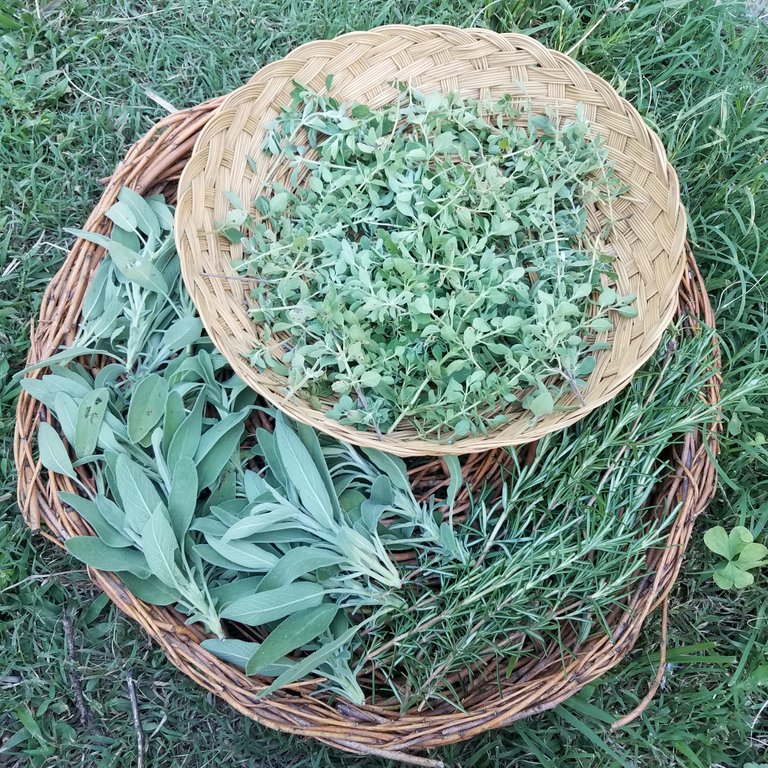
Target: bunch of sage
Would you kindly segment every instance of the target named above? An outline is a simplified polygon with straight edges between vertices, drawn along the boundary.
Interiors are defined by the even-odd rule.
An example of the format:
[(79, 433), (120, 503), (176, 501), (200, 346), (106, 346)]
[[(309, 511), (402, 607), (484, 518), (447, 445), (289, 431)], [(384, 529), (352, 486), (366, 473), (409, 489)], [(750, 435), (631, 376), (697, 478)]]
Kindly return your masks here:
[[(128, 589), (147, 602), (175, 607), (222, 639), (208, 643), (214, 651), (230, 654), (235, 641), (225, 640), (224, 619), (276, 631), (275, 639), (247, 646), (256, 660), (246, 665), (249, 672), (282, 676), (278, 685), (298, 673), (286, 655), (299, 648), (313, 651), (324, 672), (349, 698), (360, 699), (352, 672), (344, 665), (357, 632), (338, 609), (396, 605), (400, 576), (385, 548), (402, 544), (402, 533), (377, 525), (382, 513), (394, 515), (409, 532), (424, 531), (419, 541), (440, 550), (447, 559), (463, 555), (454, 537), (438, 526), (435, 511), (418, 504), (410, 493), (404, 465), (372, 450), (368, 461), (337, 441), (321, 441), (312, 430), (277, 416), (274, 434), (260, 427), (250, 436), (246, 425), (256, 406), (256, 395), (231, 373), (222, 356), (211, 347), (181, 281), (171, 232), (172, 212), (158, 197), (146, 200), (126, 189), (108, 214), (115, 224), (111, 237), (77, 232), (107, 249), (84, 302), (84, 315), (74, 345), (49, 359), (50, 372), (39, 379), (25, 379), (21, 385), (50, 410), (75, 454), (74, 463), (56, 429), (44, 422), (37, 437), (43, 465), (76, 481), (84, 495), (62, 494), (62, 499), (90, 523), (96, 535), (69, 538), (67, 550), (91, 567), (118, 573)], [(62, 362), (90, 353), (112, 360), (93, 374), (81, 364)], [(96, 494), (80, 482), (75, 468), (87, 464), (96, 484)], [(302, 660), (300, 677), (315, 669)]]
[[(250, 208), (230, 194), (233, 207), (221, 230), (226, 236), (244, 246), (245, 256), (235, 267), (253, 278), (254, 318), (258, 326), (252, 363), (286, 377), (288, 396), (335, 398), (328, 416), (363, 429), (391, 432), (405, 420), (429, 440), (450, 440), (487, 431), (509, 421), (509, 412), (522, 407), (535, 419), (550, 414), (565, 391), (579, 391), (596, 364), (592, 353), (609, 345), (599, 335), (612, 329), (611, 315), (635, 316), (634, 295), (620, 296), (611, 286), (612, 260), (605, 245), (612, 221), (612, 204), (621, 190), (605, 151), (582, 117), (566, 120), (529, 113), (525, 122), (510, 98), (488, 105), (456, 96), (401, 91), (399, 101), (379, 109), (347, 105), (297, 86), (292, 103), (283, 110), (268, 133), (263, 150), (292, 165), (291, 189), (266, 181)], [(588, 229), (589, 209), (608, 211), (602, 231)]]

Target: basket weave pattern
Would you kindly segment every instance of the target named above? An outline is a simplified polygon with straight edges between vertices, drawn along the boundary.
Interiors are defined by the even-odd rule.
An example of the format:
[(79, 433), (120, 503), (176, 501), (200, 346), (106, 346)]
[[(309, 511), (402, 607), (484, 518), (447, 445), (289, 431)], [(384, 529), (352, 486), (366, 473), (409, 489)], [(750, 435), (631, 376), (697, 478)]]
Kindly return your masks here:
[[(247, 84), (230, 94), (202, 132), (180, 181), (176, 236), (184, 279), (211, 338), (241, 378), (265, 398), (296, 419), (347, 442), (379, 448), (400, 456), (463, 454), (527, 442), (571, 424), (616, 395), (654, 351), (675, 310), (678, 284), (684, 268), (685, 215), (680, 200), (677, 178), (656, 135), (643, 122), (640, 114), (606, 82), (563, 54), (548, 49), (527, 36), (441, 26), (390, 26), (367, 32), (349, 33), (334, 40), (306, 43), (284, 59), (264, 67)], [(260, 372), (247, 361), (258, 330), (249, 316), (248, 282), (233, 278), (232, 260), (242, 256), (242, 248), (216, 234), (216, 225), (224, 220), (230, 206), (223, 193), (234, 192), (244, 201), (251, 201), (269, 179), (290, 188), (290, 164), (261, 150), (267, 124), (289, 103), (295, 82), (322, 93), (327, 75), (333, 75), (332, 94), (344, 101), (380, 106), (396, 98), (393, 81), (402, 81), (421, 91), (459, 92), (462, 96), (488, 101), (509, 93), (536, 114), (555, 109), (561, 118), (574, 118), (578, 106), (607, 149), (609, 160), (628, 192), (612, 206), (616, 222), (606, 247), (615, 257), (618, 291), (637, 294), (637, 318), (616, 318), (611, 350), (600, 352), (580, 403), (574, 393), (561, 398), (566, 407), (532, 424), (529, 413), (511, 412), (509, 422), (483, 436), (470, 436), (449, 444), (421, 439), (407, 419), (385, 436), (343, 425), (323, 415), (335, 401), (325, 400), (322, 409), (313, 408), (297, 395), (286, 400), (286, 380), (270, 370)], [(604, 222), (598, 211), (590, 212), (597, 231)], [(280, 357), (279, 343), (288, 335), (275, 334), (274, 353)]]
[[(266, 682), (247, 675), (203, 650), (199, 644), (205, 635), (198, 625), (186, 626), (183, 617), (172, 609), (147, 605), (128, 592), (114, 574), (90, 570), (91, 578), (124, 613), (139, 623), (183, 673), (245, 715), (271, 728), (312, 737), (343, 750), (392, 758), (416, 764), (436, 766), (441, 764), (413, 753), (459, 741), (554, 707), (615, 666), (634, 646), (646, 616), (665, 599), (676, 578), (695, 518), (714, 492), (715, 469), (709, 455), (716, 455), (719, 424), (713, 424), (706, 443), (697, 431), (687, 436), (672, 460), (674, 471), (656, 487), (652, 501), (661, 516), (679, 504), (679, 511), (669, 531), (667, 546), (651, 553), (647, 573), (627, 600), (627, 607), (608, 617), (614, 640), (599, 632), (582, 642), (565, 638), (574, 653), (564, 661), (557, 647), (544, 648), (539, 658), (525, 661), (499, 687), (494, 681), (469, 693), (466, 712), (406, 713), (374, 706), (357, 707), (341, 701), (332, 703), (310, 696), (311, 683), (298, 683), (265, 699), (255, 698)], [(179, 175), (197, 137), (220, 102), (214, 101), (165, 118), (131, 149), (110, 180), (105, 191), (84, 228), (107, 233), (110, 225), (104, 214), (124, 184), (142, 193), (161, 192), (173, 200)], [(60, 546), (70, 536), (92, 534), (88, 524), (58, 499), (58, 491), (78, 492), (69, 478), (47, 472), (35, 457), (35, 434), (40, 421), (49, 419), (46, 409), (22, 391), (18, 406), (14, 451), (19, 473), (18, 490), (19, 505), (29, 526)], [(79, 320), (80, 308), (89, 280), (103, 254), (101, 248), (78, 239), (44, 295), (39, 321), (33, 329), (28, 364), (36, 363), (72, 342)], [(679, 291), (680, 305), (694, 327), (697, 319), (713, 324), (711, 308), (694, 260), (690, 256)], [(414, 482), (422, 490), (445, 481), (434, 460), (415, 473)], [(472, 482), (480, 483), (494, 464), (490, 455), (471, 458)], [(714, 377), (701, 396), (715, 404), (719, 398), (719, 381)], [(83, 482), (93, 485), (86, 468), (78, 469)], [(717, 349), (713, 349), (713, 365), (719, 363)]]

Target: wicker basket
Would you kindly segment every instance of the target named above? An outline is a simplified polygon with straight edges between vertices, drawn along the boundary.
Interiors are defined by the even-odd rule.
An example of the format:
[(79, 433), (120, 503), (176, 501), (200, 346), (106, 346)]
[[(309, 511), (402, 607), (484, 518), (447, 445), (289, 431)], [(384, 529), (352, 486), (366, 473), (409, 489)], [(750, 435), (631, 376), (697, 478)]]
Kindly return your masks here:
[[(303, 45), (282, 60), (264, 67), (244, 86), (230, 94), (200, 136), (180, 182), (176, 235), (184, 278), (210, 336), (241, 378), (260, 394), (295, 419), (349, 443), (375, 447), (400, 456), (463, 454), (527, 442), (572, 424), (616, 395), (651, 355), (676, 309), (678, 284), (684, 268), (685, 215), (680, 201), (677, 178), (656, 135), (644, 124), (639, 114), (604, 81), (566, 56), (550, 50), (526, 36), (440, 26), (391, 26)], [(321, 92), (328, 75), (334, 75), (332, 93), (344, 101), (380, 106), (396, 97), (392, 82), (397, 79), (423, 91), (452, 91), (484, 100), (511, 93), (536, 113), (554, 107), (563, 118), (574, 116), (578, 104), (604, 142), (612, 165), (629, 192), (614, 205), (617, 221), (607, 245), (614, 252), (619, 292), (637, 294), (637, 318), (617, 318), (609, 349), (599, 353), (581, 402), (573, 392), (562, 398), (563, 408), (533, 424), (529, 414), (519, 409), (505, 414), (509, 422), (481, 436), (471, 436), (449, 443), (421, 439), (407, 419), (385, 436), (343, 425), (323, 415), (336, 401), (328, 398), (318, 409), (296, 395), (287, 398), (287, 380), (272, 371), (260, 372), (246, 360), (259, 331), (248, 315), (248, 282), (233, 278), (232, 259), (241, 257), (242, 249), (216, 234), (216, 223), (223, 221), (230, 206), (223, 193), (234, 192), (244, 201), (251, 200), (265, 178), (290, 187), (288, 164), (261, 151), (266, 127), (289, 100), (295, 81)], [(279, 358), (285, 334), (275, 334), (272, 353)], [(598, 230), (605, 217), (597, 210), (591, 212)]]
[[(199, 625), (186, 626), (183, 617), (172, 609), (147, 605), (128, 592), (114, 574), (90, 570), (91, 578), (124, 613), (139, 623), (179, 670), (247, 716), (270, 728), (313, 737), (329, 745), (358, 754), (376, 755), (421, 765), (438, 766), (442, 763), (413, 753), (457, 742), (556, 706), (619, 663), (635, 644), (646, 616), (666, 599), (678, 573), (694, 521), (714, 492), (715, 472), (711, 457), (716, 454), (719, 425), (714, 423), (705, 443), (697, 430), (688, 435), (671, 461), (676, 470), (657, 485), (652, 502), (661, 516), (679, 504), (679, 511), (669, 531), (666, 547), (650, 552), (647, 575), (638, 581), (623, 610), (617, 610), (609, 619), (613, 640), (601, 631), (580, 642), (573, 637), (569, 641), (572, 653), (565, 661), (556, 646), (543, 649), (539, 657), (518, 666), (499, 688), (495, 683), (472, 691), (465, 711), (402, 714), (394, 709), (325, 701), (311, 696), (308, 683), (298, 683), (263, 699), (255, 698), (266, 682), (246, 675), (203, 650), (199, 644), (205, 635)], [(111, 225), (104, 216), (123, 184), (145, 193), (159, 191), (174, 199), (178, 177), (197, 137), (220, 101), (215, 101), (166, 117), (132, 148), (109, 181), (85, 228), (106, 233)], [(93, 534), (87, 523), (59, 501), (58, 491), (78, 492), (71, 479), (45, 471), (35, 457), (35, 434), (40, 421), (50, 418), (44, 408), (23, 391), (19, 400), (14, 448), (19, 477), (18, 490), (19, 505), (30, 528), (59, 545), (71, 536)], [(85, 290), (103, 251), (80, 238), (44, 294), (39, 322), (33, 329), (28, 363), (36, 363), (73, 341)], [(680, 305), (694, 328), (698, 318), (712, 325), (712, 311), (694, 261), (690, 256), (679, 291)], [(491, 453), (468, 458), (464, 464), (469, 486), (492, 481), (498, 457)], [(413, 474), (414, 486), (423, 493), (445, 482), (441, 460), (424, 462)], [(700, 396), (715, 404), (719, 398), (719, 381), (714, 377)], [(94, 485), (85, 467), (78, 469), (82, 482)], [(718, 350), (713, 347), (713, 365), (719, 362)]]

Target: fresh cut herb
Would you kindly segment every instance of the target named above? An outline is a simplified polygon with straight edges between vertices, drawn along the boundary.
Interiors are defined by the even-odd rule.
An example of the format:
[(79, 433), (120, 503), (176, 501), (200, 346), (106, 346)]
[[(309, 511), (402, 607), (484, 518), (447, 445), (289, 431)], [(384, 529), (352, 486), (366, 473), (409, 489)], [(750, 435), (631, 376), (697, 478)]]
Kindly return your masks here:
[[(573, 427), (545, 438), (524, 457), (512, 451), (503, 472), (501, 492), (472, 487), (469, 509), (457, 519), (452, 512), (462, 481), (460, 459), (450, 457), (445, 487), (424, 500), (415, 499), (405, 461), (376, 450), (358, 448), (333, 440), (266, 408), (234, 374), (205, 335), (181, 281), (170, 229), (171, 211), (160, 199), (151, 198), (149, 210), (124, 193), (119, 201), (112, 237), (103, 240), (108, 254), (95, 273), (74, 350), (81, 360), (91, 354), (99, 365), (87, 366), (60, 351), (42, 376), (21, 383), (56, 419), (40, 427), (37, 447), (44, 467), (71, 478), (80, 493), (62, 493), (62, 499), (88, 522), (95, 535), (69, 538), (69, 552), (92, 568), (114, 572), (139, 600), (174, 607), (209, 631), (204, 647), (223, 659), (270, 681), (263, 694), (298, 680), (316, 678), (318, 692), (332, 692), (354, 702), (373, 700), (403, 707), (458, 706), (476, 681), (490, 674), (501, 679), (545, 644), (558, 643), (565, 652), (594, 632), (609, 632), (607, 618), (647, 569), (647, 555), (661, 545), (675, 509), (653, 516), (651, 490), (667, 471), (669, 450), (687, 433), (712, 421), (716, 413), (698, 394), (712, 376), (712, 332), (704, 328), (696, 337), (672, 327), (664, 345), (620, 396)], [(760, 551), (733, 532), (730, 551), (713, 534), (708, 543), (742, 571), (760, 565)], [(129, 273), (114, 262), (115, 241), (132, 250)], [(728, 393), (725, 403), (739, 402), (758, 381)]]
[[(67, 551), (91, 567), (115, 572), (140, 599), (160, 605), (172, 605), (221, 639), (226, 635), (222, 620), (280, 631), (248, 668), (269, 676), (277, 657), (303, 648), (310, 651), (348, 698), (360, 699), (352, 671), (343, 667), (349, 655), (336, 650), (339, 635), (352, 639), (355, 626), (333, 618), (341, 609), (392, 609), (402, 577), (387, 551), (414, 545), (432, 548), (448, 561), (466, 556), (454, 536), (442, 531), (434, 509), (446, 499), (420, 503), (412, 496), (404, 463), (373, 451), (361, 453), (264, 409), (209, 342), (182, 283), (171, 231), (172, 211), (160, 198), (137, 198), (125, 189), (110, 214), (115, 223), (111, 238), (80, 232), (104, 247), (109, 255), (100, 263), (85, 299), (86, 312), (73, 345), (78, 355), (106, 355), (110, 361), (95, 374), (80, 364), (54, 365), (42, 378), (22, 380), (22, 386), (53, 413), (67, 442), (50, 423), (42, 423), (38, 439), (40, 457), (45, 467), (78, 481), (84, 495), (62, 494), (62, 500), (88, 521), (96, 535), (69, 538)], [(96, 493), (79, 483), (75, 467), (85, 465), (95, 479)], [(390, 528), (378, 524), (383, 515), (395, 519)], [(321, 618), (305, 624), (295, 617), (313, 618), (318, 610)], [(283, 660), (278, 676), (295, 662)], [(65, 443), (74, 447), (77, 461), (71, 459)], [(330, 643), (334, 653), (321, 653)]]
[(622, 190), (603, 147), (582, 116), (566, 119), (523, 112), (510, 97), (491, 104), (435, 93), (425, 95), (403, 89), (397, 102), (379, 109), (341, 103), (297, 86), (293, 99), (269, 130), (263, 150), (293, 168), (289, 188), (266, 181), (249, 209), (231, 195), (232, 209), (221, 231), (244, 246), (244, 257), (234, 267), (253, 279), (253, 317), (257, 325), (252, 364), (285, 377), (287, 394), (303, 398), (344, 423), (385, 433), (409, 424), (429, 440), (449, 441), (504, 425), (512, 411), (524, 409), (534, 420), (555, 411), (564, 392), (580, 394), (617, 316), (634, 317), (634, 296), (617, 294), (608, 239), (614, 219), (613, 204)]

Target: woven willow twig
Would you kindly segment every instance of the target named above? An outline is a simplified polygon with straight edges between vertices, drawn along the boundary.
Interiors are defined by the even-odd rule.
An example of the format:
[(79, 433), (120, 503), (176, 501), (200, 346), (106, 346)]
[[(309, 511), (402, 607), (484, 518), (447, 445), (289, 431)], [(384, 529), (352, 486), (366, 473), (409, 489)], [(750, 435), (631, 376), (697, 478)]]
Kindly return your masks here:
[[(716, 454), (719, 425), (714, 423), (705, 444), (699, 431), (690, 433), (671, 462), (676, 470), (656, 487), (653, 500), (658, 516), (666, 516), (677, 504), (681, 506), (668, 535), (667, 546), (649, 553), (646, 575), (627, 598), (626, 608), (608, 617), (613, 639), (600, 632), (579, 643), (575, 637), (563, 637), (573, 653), (564, 658), (558, 646), (545, 647), (537, 658), (523, 660), (500, 685), (488, 680), (470, 691), (464, 701), (466, 711), (412, 712), (403, 714), (391, 708), (326, 701), (311, 696), (312, 684), (300, 682), (265, 699), (255, 698), (266, 682), (246, 675), (203, 650), (198, 644), (205, 635), (198, 625), (186, 626), (183, 617), (170, 608), (150, 606), (133, 597), (114, 574), (90, 570), (91, 578), (124, 613), (139, 623), (181, 671), (243, 714), (270, 728), (308, 736), (350, 752), (383, 756), (420, 765), (438, 766), (440, 762), (420, 757), (413, 753), (456, 742), (552, 708), (617, 665), (635, 644), (645, 618), (668, 594), (679, 570), (695, 518), (714, 492), (715, 471), (710, 456)], [(144, 193), (159, 191), (174, 200), (178, 176), (197, 137), (219, 102), (215, 101), (166, 117), (132, 148), (113, 176), (84, 228), (105, 233), (110, 225), (103, 213), (112, 205), (121, 186), (126, 184)], [(19, 399), (14, 448), (19, 475), (18, 494), (20, 507), (29, 526), (60, 546), (69, 536), (92, 534), (86, 522), (58, 500), (58, 491), (78, 492), (69, 478), (46, 472), (35, 457), (35, 434), (40, 421), (50, 418), (46, 410), (24, 392)], [(28, 363), (32, 365), (72, 342), (77, 327), (83, 295), (103, 251), (79, 238), (44, 295), (39, 320), (32, 330)], [(696, 265), (689, 253), (685, 274), (679, 288), (680, 312), (711, 325), (713, 314)], [(499, 455), (485, 454), (470, 458), (464, 463), (469, 485), (497, 482)], [(442, 462), (432, 459), (413, 472), (414, 485), (421, 494), (446, 482)], [(700, 396), (715, 404), (719, 398), (719, 379), (713, 377)], [(83, 483), (93, 485), (86, 467), (78, 470)], [(717, 348), (713, 348), (713, 365), (720, 363)], [(29, 375), (42, 376), (42, 368)]]
[[(390, 26), (303, 45), (284, 59), (264, 67), (246, 85), (229, 94), (201, 134), (180, 181), (176, 236), (184, 278), (210, 336), (241, 378), (264, 397), (292, 417), (349, 443), (375, 447), (402, 456), (464, 454), (527, 442), (572, 424), (616, 395), (654, 351), (676, 308), (678, 284), (685, 264), (684, 243), (686, 224), (676, 177), (659, 140), (634, 109), (609, 84), (568, 57), (522, 35), (440, 26)], [(215, 233), (217, 224), (225, 219), (229, 204), (223, 193), (233, 192), (246, 202), (262, 191), (266, 179), (291, 188), (289, 163), (261, 151), (267, 125), (289, 101), (295, 82), (322, 92), (328, 75), (333, 75), (332, 93), (347, 103), (356, 101), (377, 106), (397, 98), (392, 81), (402, 81), (421, 91), (453, 91), (485, 101), (509, 93), (534, 112), (556, 111), (563, 119), (575, 116), (577, 105), (606, 146), (609, 160), (629, 192), (613, 204), (614, 224), (606, 246), (615, 254), (618, 291), (637, 294), (637, 318), (616, 318), (610, 349), (600, 352), (581, 399), (573, 392), (559, 401), (568, 407), (532, 423), (529, 413), (519, 410), (508, 413), (510, 421), (484, 436), (470, 436), (449, 444), (421, 439), (406, 418), (397, 429), (383, 436), (337, 423), (323, 414), (336, 402), (328, 398), (319, 409), (308, 404), (298, 394), (286, 399), (287, 379), (270, 370), (260, 372), (246, 360), (259, 330), (248, 315), (249, 284), (241, 279), (220, 279), (235, 275), (231, 263), (243, 250)], [(273, 355), (281, 357), (284, 334), (274, 334)], [(604, 213), (591, 211), (597, 230), (605, 223)]]

